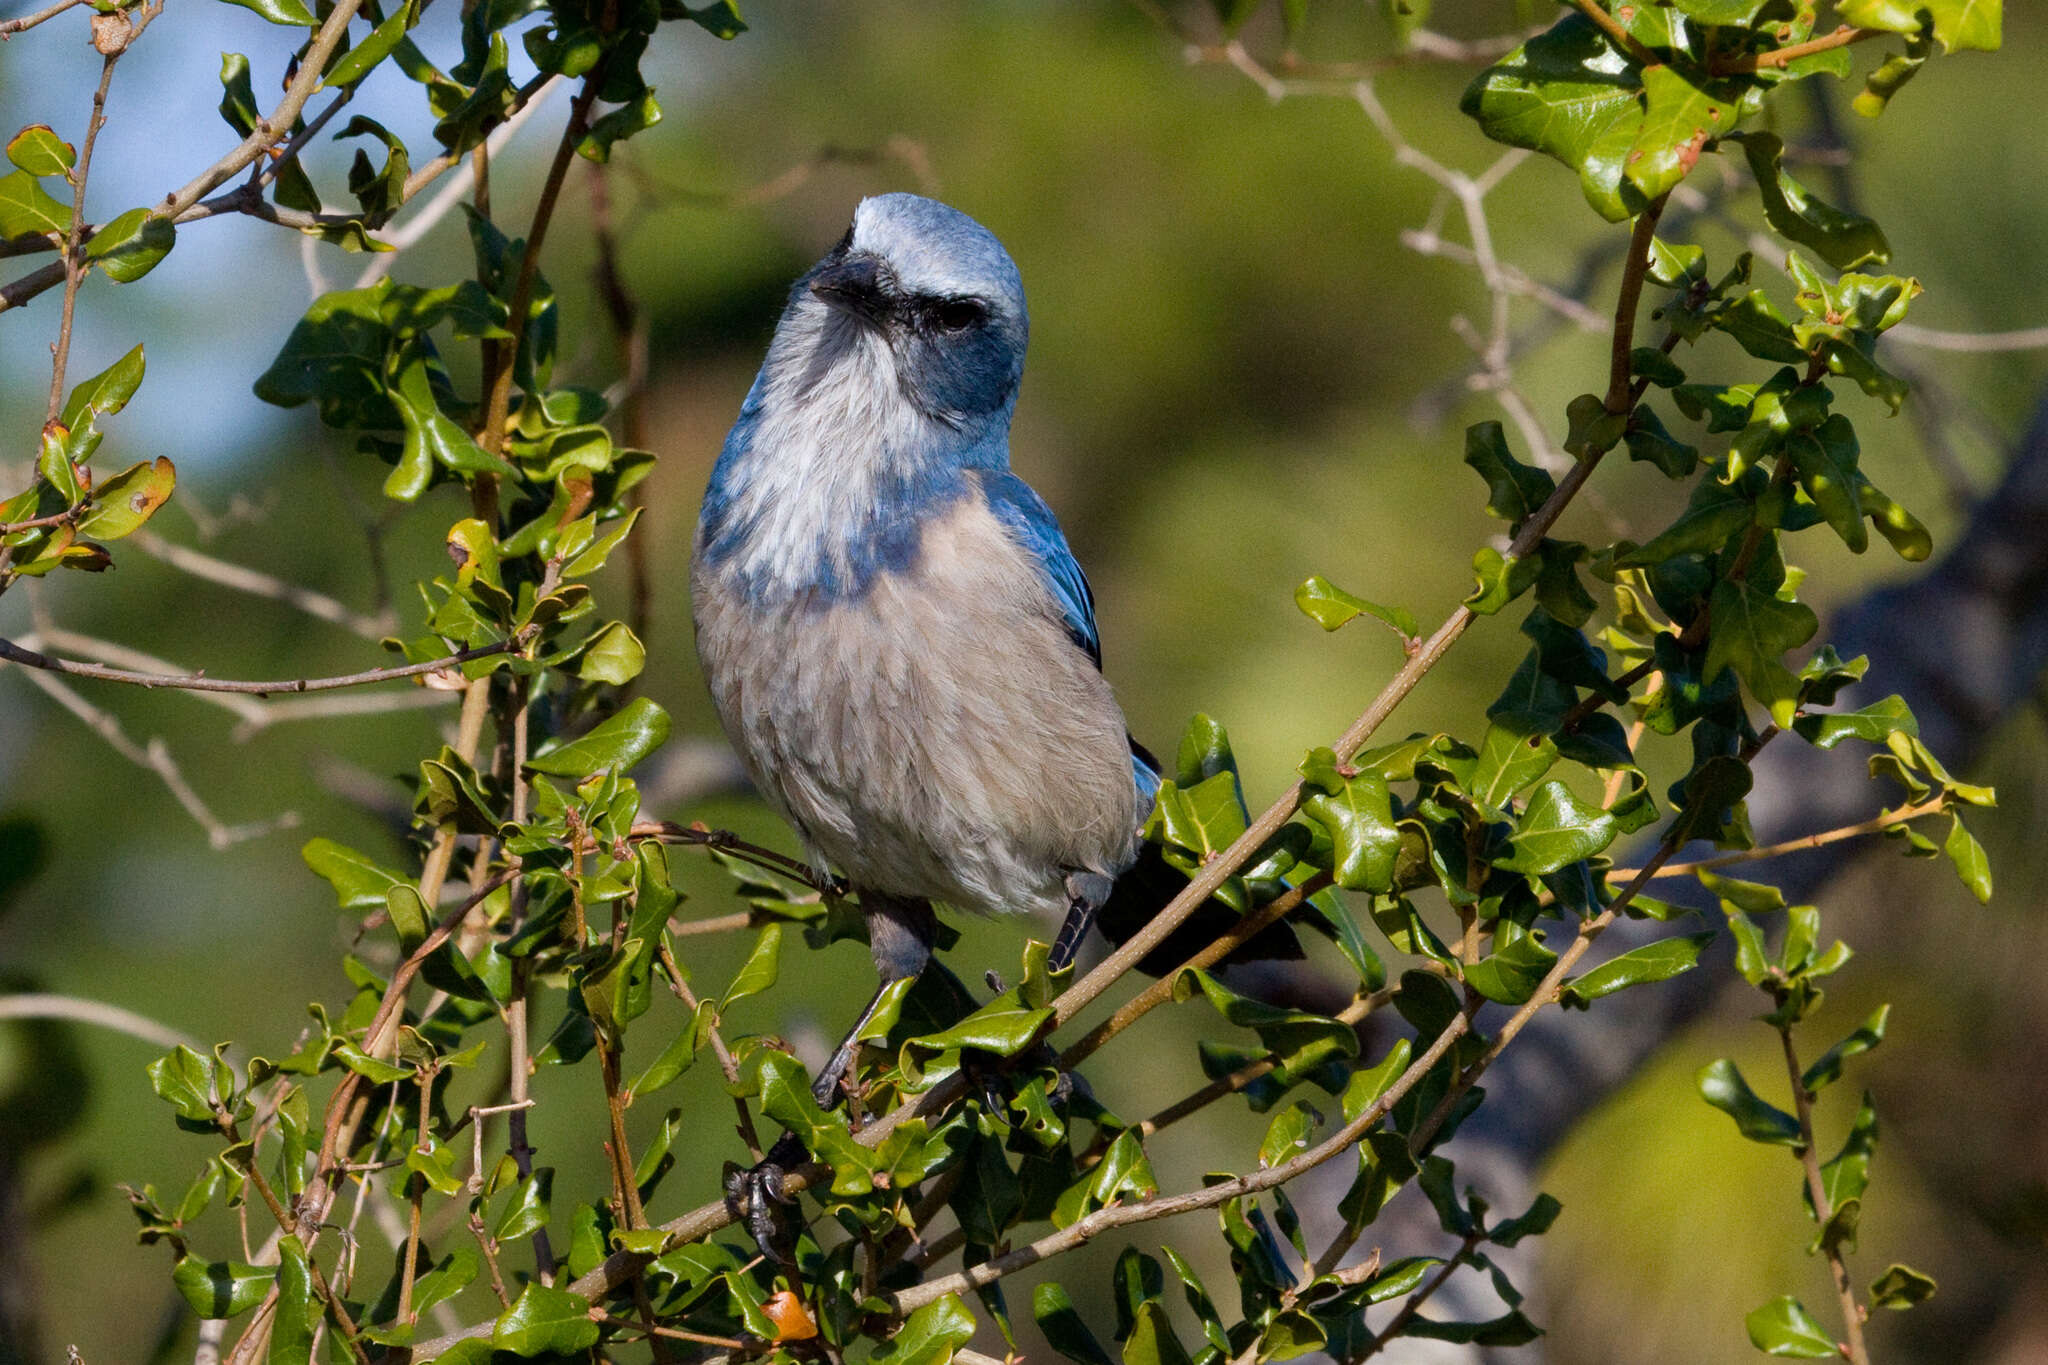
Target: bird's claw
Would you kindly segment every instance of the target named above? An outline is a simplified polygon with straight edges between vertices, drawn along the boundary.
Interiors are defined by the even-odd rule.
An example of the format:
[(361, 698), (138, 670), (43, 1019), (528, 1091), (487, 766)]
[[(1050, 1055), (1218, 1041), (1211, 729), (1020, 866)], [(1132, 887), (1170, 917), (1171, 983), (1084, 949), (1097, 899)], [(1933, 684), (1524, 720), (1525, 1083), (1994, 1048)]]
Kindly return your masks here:
[(778, 1265), (794, 1264), (796, 1239), (800, 1229), (798, 1201), (786, 1188), (787, 1171), (807, 1156), (800, 1142), (785, 1134), (756, 1165), (746, 1168), (728, 1162), (724, 1174), (724, 1202), (731, 1215), (743, 1224), (763, 1255)]

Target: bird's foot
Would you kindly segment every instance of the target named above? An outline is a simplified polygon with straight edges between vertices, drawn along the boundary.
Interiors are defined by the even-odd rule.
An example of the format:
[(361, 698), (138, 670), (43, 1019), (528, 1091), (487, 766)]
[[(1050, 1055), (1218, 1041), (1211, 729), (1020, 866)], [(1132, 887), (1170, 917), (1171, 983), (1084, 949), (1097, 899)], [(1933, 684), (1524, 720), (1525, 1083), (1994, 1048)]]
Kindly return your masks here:
[(798, 1139), (785, 1133), (759, 1162), (747, 1169), (727, 1162), (724, 1174), (724, 1202), (729, 1212), (744, 1225), (762, 1254), (773, 1263), (786, 1266), (794, 1264), (797, 1237), (801, 1229), (798, 1199), (786, 1189), (787, 1172), (804, 1162), (809, 1154)]

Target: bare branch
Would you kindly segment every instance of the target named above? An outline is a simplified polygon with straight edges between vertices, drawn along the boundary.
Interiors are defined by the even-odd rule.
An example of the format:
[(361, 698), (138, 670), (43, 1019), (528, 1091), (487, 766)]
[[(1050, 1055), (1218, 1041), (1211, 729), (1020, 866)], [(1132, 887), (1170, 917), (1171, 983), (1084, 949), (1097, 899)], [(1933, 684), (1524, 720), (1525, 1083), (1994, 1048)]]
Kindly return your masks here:
[(93, 706), (67, 684), (33, 671), (22, 675), (88, 726), (123, 757), (155, 773), (189, 815), (207, 831), (210, 845), (217, 851), (246, 840), (297, 826), (297, 813), (286, 811), (269, 820), (233, 826), (220, 821), (187, 782), (161, 739), (153, 739), (142, 745), (129, 738), (112, 715)]
[(201, 1051), (204, 1046), (191, 1036), (139, 1013), (98, 1000), (50, 993), (0, 994), (0, 1020), (61, 1019), (88, 1024), (122, 1033), (161, 1048), (184, 1046)]
[(516, 640), (456, 651), (441, 659), (332, 677), (267, 681), (244, 681), (207, 678), (202, 674), (181, 675), (141, 673), (46, 656), (0, 637), (0, 659), (33, 669), (151, 688), (171, 688), (193, 691), (263, 695), (319, 692), (434, 674), (472, 660), (515, 652), (520, 646)]
[(278, 601), (316, 618), (335, 624), (367, 639), (376, 640), (392, 632), (396, 623), (389, 609), (377, 615), (360, 614), (333, 597), (255, 569), (225, 561), (191, 548), (171, 542), (146, 529), (130, 534), (127, 543), (189, 575), (245, 593)]
[(41, 10), (28, 15), (0, 22), (0, 40), (10, 39), (16, 34), (33, 28), (86, 1), (84, 0), (57, 0), (57, 2)]

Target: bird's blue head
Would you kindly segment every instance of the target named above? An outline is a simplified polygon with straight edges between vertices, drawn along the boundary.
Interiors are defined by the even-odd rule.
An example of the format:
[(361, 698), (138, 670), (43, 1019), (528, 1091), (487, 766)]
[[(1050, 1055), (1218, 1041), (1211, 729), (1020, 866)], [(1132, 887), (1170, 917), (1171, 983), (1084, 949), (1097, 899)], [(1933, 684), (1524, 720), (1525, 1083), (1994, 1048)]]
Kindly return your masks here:
[(967, 494), (969, 472), (1007, 469), (1009, 425), (1022, 375), (1028, 326), (1019, 271), (995, 236), (963, 213), (928, 199), (899, 192), (862, 201), (843, 240), (794, 285), (759, 375), (713, 471), (700, 520), (699, 555), (752, 585), (826, 600), (861, 591), (877, 570), (908, 565), (918, 552), (924, 520)]
[[(1012, 410), (1024, 363), (1029, 324), (1018, 268), (995, 236), (973, 219), (943, 203), (903, 192), (864, 199), (840, 243), (797, 282), (784, 318), (785, 329), (813, 341), (813, 361), (877, 340), (887, 348), (901, 392), (925, 415), (960, 429)], [(816, 319), (817, 331), (788, 323)]]

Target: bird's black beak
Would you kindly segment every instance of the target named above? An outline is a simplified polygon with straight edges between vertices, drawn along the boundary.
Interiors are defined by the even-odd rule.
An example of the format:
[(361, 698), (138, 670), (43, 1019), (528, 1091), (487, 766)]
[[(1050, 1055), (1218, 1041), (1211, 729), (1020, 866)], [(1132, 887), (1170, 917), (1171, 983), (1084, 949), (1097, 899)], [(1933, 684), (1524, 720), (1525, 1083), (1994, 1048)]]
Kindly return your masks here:
[(830, 306), (852, 314), (869, 322), (880, 322), (891, 308), (885, 292), (880, 263), (876, 258), (862, 254), (848, 256), (827, 265), (815, 276), (810, 285), (812, 292)]

